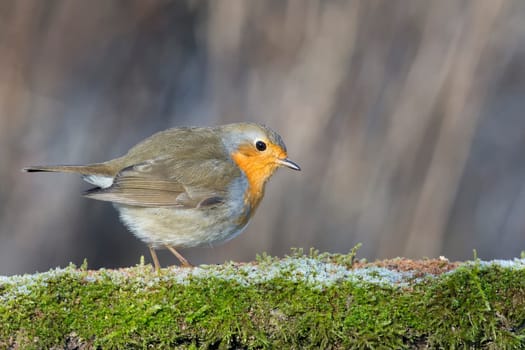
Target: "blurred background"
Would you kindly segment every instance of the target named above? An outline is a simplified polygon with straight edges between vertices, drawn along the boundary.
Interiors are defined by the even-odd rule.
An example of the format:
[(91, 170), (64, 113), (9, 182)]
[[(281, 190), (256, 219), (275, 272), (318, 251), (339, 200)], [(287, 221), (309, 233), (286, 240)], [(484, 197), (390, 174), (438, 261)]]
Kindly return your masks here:
[[(293, 247), (314, 247), (322, 251), (345, 253), (361, 241), (358, 257), (370, 259), (403, 256), (418, 258), (444, 255), (453, 260), (473, 258), (473, 248), (482, 259), (517, 257), (525, 247), (525, 4), (521, 0), (410, 1), (359, 0), (349, 1), (293, 0), (248, 1), (240, 0), (208, 1), (46, 1), (0, 0), (0, 275), (40, 271), (87, 259), (91, 268), (129, 266), (138, 263), (141, 255), (151, 262), (147, 247), (125, 230), (111, 204), (82, 198), (79, 193), (91, 187), (75, 175), (20, 173), (25, 165), (65, 163), (73, 164), (103, 161), (122, 155), (135, 143), (157, 131), (174, 126), (200, 126), (250, 120), (266, 124), (280, 133), (287, 144), (290, 158), (302, 166), (303, 172), (280, 170), (268, 184), (264, 201), (244, 234), (220, 247), (180, 250), (194, 264), (253, 260), (258, 252), (284, 256)], [(177, 261), (168, 251), (159, 255), (163, 267)]]

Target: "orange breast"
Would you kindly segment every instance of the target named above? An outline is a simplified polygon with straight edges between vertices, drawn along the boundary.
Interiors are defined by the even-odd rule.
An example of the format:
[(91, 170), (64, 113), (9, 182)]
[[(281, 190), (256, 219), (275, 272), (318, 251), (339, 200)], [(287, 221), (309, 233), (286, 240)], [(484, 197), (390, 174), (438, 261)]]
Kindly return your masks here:
[(253, 213), (258, 206), (264, 195), (264, 187), (266, 182), (275, 170), (274, 162), (266, 157), (262, 156), (258, 156), (250, 157), (238, 152), (231, 155), (233, 160), (245, 174), (248, 180), (249, 186), (245, 194), (245, 201), (250, 207), (250, 212)]

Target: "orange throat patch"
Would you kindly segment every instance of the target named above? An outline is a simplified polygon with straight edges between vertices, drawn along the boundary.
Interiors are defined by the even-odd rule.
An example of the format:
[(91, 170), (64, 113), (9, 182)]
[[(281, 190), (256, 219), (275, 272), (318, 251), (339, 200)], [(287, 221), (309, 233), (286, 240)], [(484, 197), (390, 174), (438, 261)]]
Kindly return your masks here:
[(245, 203), (250, 206), (250, 212), (253, 213), (260, 203), (264, 195), (264, 187), (266, 182), (276, 170), (275, 163), (270, 158), (266, 159), (266, 157), (249, 157), (239, 152), (231, 154), (231, 158), (245, 174), (247, 178), (249, 187), (245, 193)]

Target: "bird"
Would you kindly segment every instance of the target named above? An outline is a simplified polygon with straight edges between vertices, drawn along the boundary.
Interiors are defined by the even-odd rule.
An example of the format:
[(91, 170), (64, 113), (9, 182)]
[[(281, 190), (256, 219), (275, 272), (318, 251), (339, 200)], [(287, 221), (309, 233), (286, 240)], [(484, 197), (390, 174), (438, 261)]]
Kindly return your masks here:
[(279, 167), (301, 171), (300, 165), (288, 159), (287, 149), (280, 135), (265, 125), (255, 123), (241, 122), (210, 127), (188, 127), (172, 128), (158, 132), (135, 145), (123, 156), (105, 162), (82, 165), (49, 165), (31, 166), (24, 168), (24, 172), (55, 172), (80, 174), (85, 181), (95, 186), (82, 194), (86, 197), (97, 200), (112, 202), (125, 226), (139, 239), (147, 244), (156, 270), (160, 271), (160, 264), (155, 250), (166, 248), (174, 254), (183, 267), (192, 266), (176, 249), (201, 246), (211, 246), (231, 240), (243, 231), (254, 214), (264, 196), (266, 183)]

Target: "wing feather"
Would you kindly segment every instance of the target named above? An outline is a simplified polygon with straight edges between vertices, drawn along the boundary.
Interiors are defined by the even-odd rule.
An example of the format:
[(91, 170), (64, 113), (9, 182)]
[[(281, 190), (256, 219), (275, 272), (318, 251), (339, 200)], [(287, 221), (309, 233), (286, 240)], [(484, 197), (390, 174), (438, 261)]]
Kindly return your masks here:
[(105, 188), (95, 188), (86, 192), (85, 196), (94, 199), (135, 206), (154, 207), (198, 208), (222, 204), (226, 196), (228, 187), (234, 177), (240, 175), (240, 171), (231, 161), (224, 159), (190, 160), (179, 160), (171, 158), (160, 158), (130, 166), (121, 170), (116, 176), (111, 187)]

